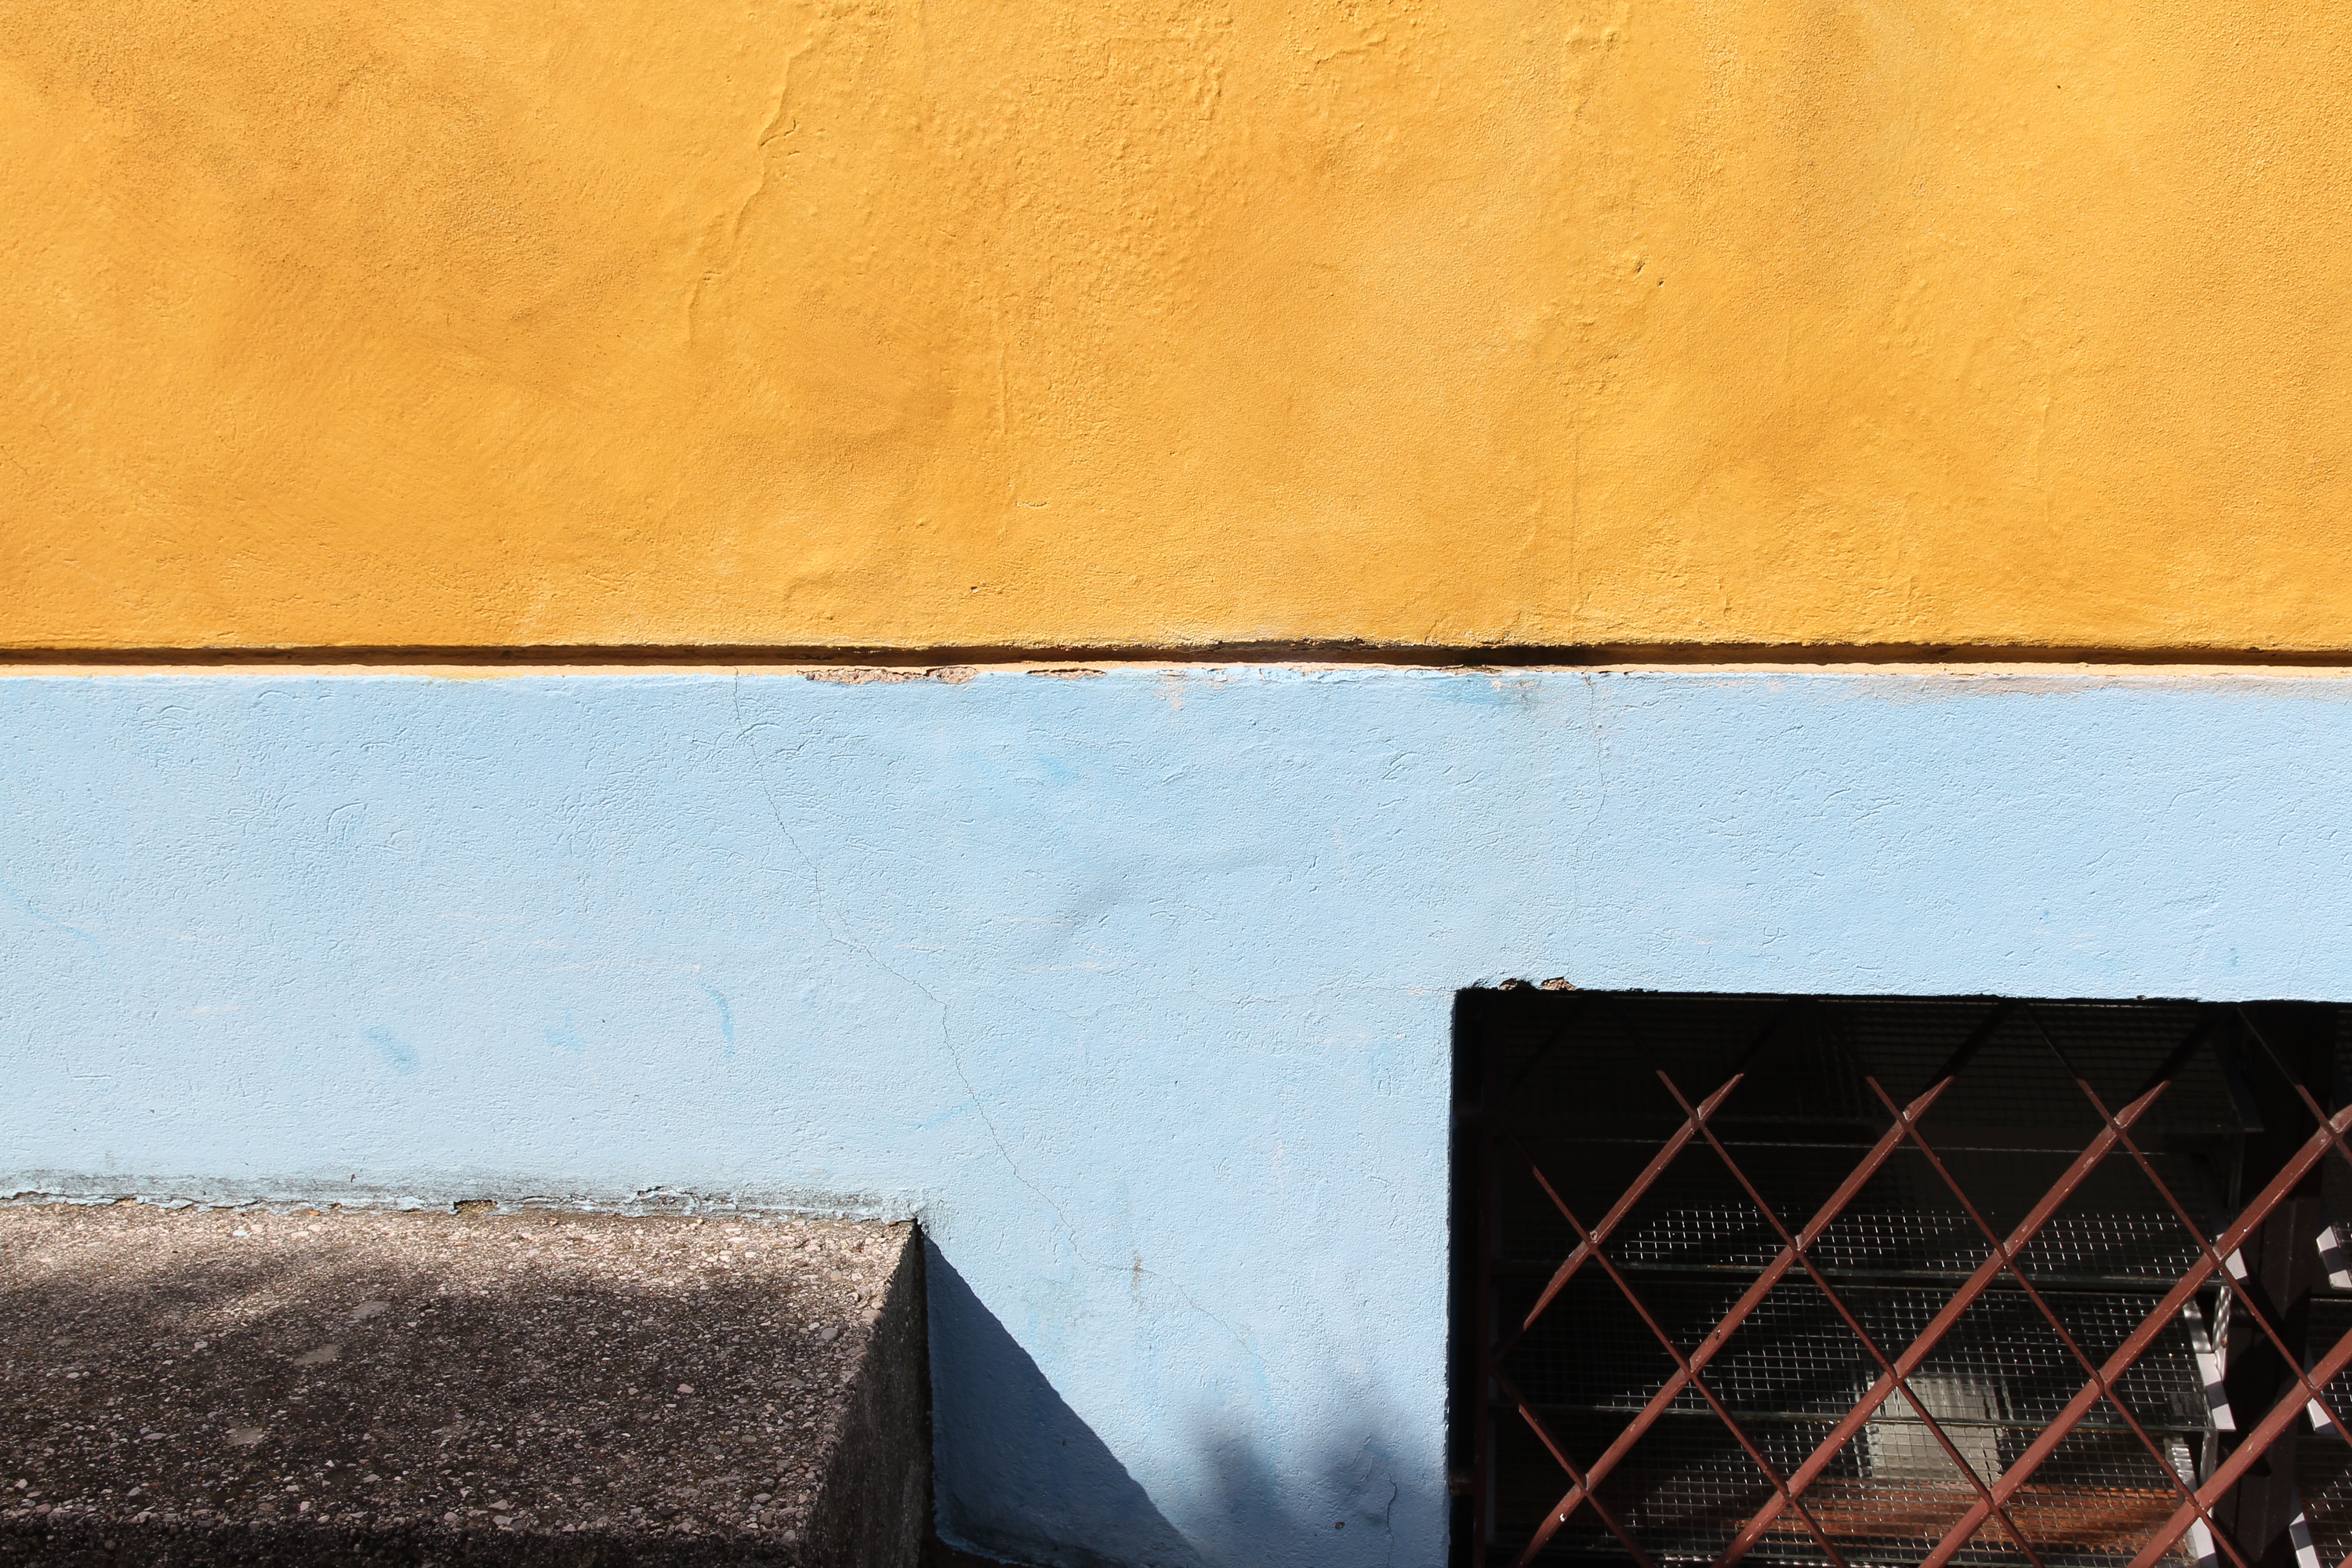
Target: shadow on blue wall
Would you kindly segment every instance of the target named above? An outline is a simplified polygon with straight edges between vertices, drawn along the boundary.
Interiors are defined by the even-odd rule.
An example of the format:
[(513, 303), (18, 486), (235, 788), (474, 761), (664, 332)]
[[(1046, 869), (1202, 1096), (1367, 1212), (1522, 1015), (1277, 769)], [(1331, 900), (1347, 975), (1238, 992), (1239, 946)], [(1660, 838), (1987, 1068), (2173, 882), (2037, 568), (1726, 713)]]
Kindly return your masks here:
[[(1353, 1451), (1330, 1453), (1297, 1474), (1285, 1474), (1244, 1446), (1231, 1443), (1218, 1449), (1218, 1507), (1208, 1528), (1198, 1532), (1202, 1556), (1219, 1563), (1344, 1568), (1398, 1563), (1392, 1517), (1401, 1494), (1394, 1464), (1377, 1440), (1368, 1439)], [(1407, 1549), (1403, 1562), (1435, 1563), (1444, 1557), (1442, 1540), (1433, 1557)]]
[[(1117, 1458), (1058, 1395), (1038, 1367), (931, 1243), (926, 1239), (937, 1447), (955, 1457), (938, 1482), (939, 1526), (949, 1542), (1019, 1563), (1066, 1568), (1201, 1568), (1202, 1557), (1164, 1517)], [(1076, 1541), (1096, 1542), (1094, 1550), (1070, 1546)]]
[(1400, 1516), (1400, 1470), (1377, 1415), (1362, 1412), (1357, 1438), (1276, 1465), (1246, 1436), (1199, 1434), (1209, 1501), (1189, 1537), (1171, 1523), (1115, 1455), (1056, 1393), (1036, 1363), (926, 1237), (937, 1452), (950, 1457), (935, 1470), (940, 1535), (950, 1546), (1034, 1568), (1204, 1568), (1218, 1563), (1260, 1568), (1393, 1568), (1398, 1563), (1444, 1561), (1443, 1510), (1418, 1521)]

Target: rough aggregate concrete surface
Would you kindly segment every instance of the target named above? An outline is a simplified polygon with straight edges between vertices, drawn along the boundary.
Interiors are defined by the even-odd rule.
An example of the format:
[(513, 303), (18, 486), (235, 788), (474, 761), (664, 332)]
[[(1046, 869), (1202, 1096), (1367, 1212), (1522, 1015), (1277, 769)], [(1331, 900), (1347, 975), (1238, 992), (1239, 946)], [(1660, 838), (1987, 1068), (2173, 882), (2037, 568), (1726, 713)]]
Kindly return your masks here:
[(163, 1209), (130, 1205), (0, 1206), (0, 1563), (910, 1563), (921, 1547), (929, 1489), (920, 1245), (910, 1226), (772, 1219), (634, 1218), (549, 1211), (413, 1213)]

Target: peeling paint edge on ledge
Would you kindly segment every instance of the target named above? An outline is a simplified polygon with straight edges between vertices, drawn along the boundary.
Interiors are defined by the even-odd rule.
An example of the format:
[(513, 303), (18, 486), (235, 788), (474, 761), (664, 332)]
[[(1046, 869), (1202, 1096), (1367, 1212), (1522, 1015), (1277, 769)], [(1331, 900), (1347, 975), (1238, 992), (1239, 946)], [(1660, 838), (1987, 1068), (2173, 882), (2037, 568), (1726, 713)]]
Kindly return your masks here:
[(1914, 686), (2011, 683), (2023, 689), (2087, 680), (2149, 687), (2213, 686), (2261, 682), (2341, 682), (2352, 678), (2352, 660), (2328, 664), (1980, 661), (1850, 663), (1691, 662), (1540, 665), (1518, 663), (1456, 664), (1301, 660), (1098, 661), (1090, 665), (970, 664), (947, 666), (811, 665), (768, 661), (746, 663), (434, 663), (361, 660), (293, 663), (231, 661), (66, 663), (18, 661), (0, 653), (0, 679), (183, 679), (268, 681), (292, 679), (468, 682), (520, 680), (797, 679), (844, 687), (969, 686), (984, 679), (1034, 678), (1079, 682), (1117, 676), (1222, 681), (1281, 678), (1352, 681), (1388, 678), (1449, 679), (1483, 677), (1500, 682), (1526, 681), (1549, 675), (1588, 679), (1655, 677), (1688, 680), (1874, 677)]
[(801, 1191), (713, 1193), (663, 1186), (642, 1189), (624, 1196), (593, 1194), (520, 1182), (437, 1183), (428, 1185), (334, 1185), (296, 1181), (263, 1183), (170, 1179), (133, 1180), (56, 1173), (19, 1177), (26, 1184), (0, 1194), (0, 1207), (56, 1205), (100, 1206), (129, 1203), (170, 1209), (202, 1208), (282, 1213), (335, 1210), (593, 1214), (639, 1217), (713, 1217), (897, 1223), (921, 1219), (926, 1205), (915, 1194), (829, 1194)]

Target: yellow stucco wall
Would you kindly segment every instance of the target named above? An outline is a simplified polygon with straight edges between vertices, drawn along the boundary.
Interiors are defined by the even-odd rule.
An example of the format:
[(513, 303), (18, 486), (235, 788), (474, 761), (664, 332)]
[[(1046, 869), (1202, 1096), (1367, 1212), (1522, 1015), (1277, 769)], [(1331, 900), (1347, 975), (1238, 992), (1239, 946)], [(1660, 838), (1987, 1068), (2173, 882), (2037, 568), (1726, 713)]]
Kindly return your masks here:
[(2066, 0), (2006, 7), (1957, 0), (0, 0), (1, 642), (11, 646), (1126, 643), (1343, 637), (1410, 642), (1939, 642), (2350, 648), (2352, 11), (2248, 0)]

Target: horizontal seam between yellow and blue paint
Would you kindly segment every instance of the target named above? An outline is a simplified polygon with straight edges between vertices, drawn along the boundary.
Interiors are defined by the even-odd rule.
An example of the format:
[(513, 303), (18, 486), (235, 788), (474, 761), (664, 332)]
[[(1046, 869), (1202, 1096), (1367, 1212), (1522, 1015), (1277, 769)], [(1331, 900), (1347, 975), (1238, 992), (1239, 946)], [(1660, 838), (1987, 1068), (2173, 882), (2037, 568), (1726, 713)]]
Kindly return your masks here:
[(1869, 666), (2037, 666), (2352, 668), (2352, 647), (2304, 649), (2196, 646), (2061, 646), (1989, 643), (1740, 643), (1675, 642), (1571, 645), (1421, 645), (1349, 640), (1180, 644), (924, 646), (638, 645), (260, 646), (104, 647), (51, 647), (0, 648), (0, 669), (127, 667), (225, 668), (254, 667), (711, 668), (782, 667), (928, 669), (958, 667), (1037, 667), (1040, 674), (1096, 664), (1306, 664), (1444, 668), (1727, 667), (1797, 668)]

